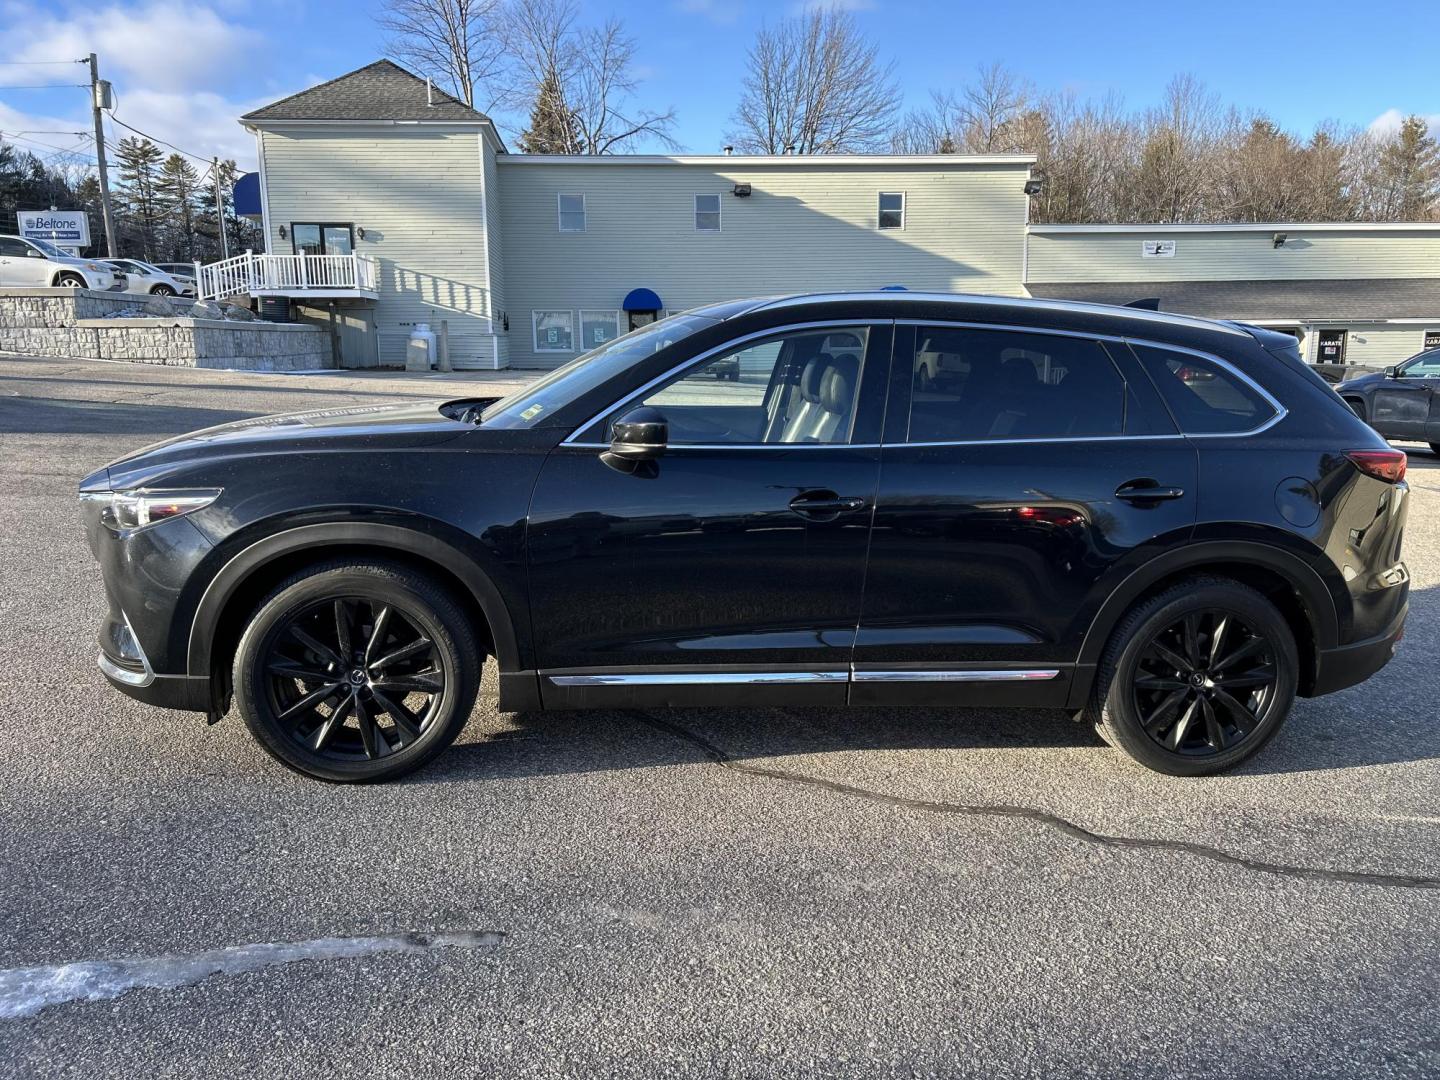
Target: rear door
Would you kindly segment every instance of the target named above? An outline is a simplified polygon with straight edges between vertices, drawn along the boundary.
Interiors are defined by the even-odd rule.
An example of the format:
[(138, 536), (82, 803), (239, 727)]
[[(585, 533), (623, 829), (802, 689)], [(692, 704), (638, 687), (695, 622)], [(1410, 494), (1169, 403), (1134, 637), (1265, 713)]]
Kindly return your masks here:
[(1196, 457), (1124, 344), (1085, 336), (959, 325), (925, 324), (897, 328), (897, 342), (862, 617), (857, 637), (851, 701), (864, 704), (1065, 704), (1083, 636), (1097, 605), (1097, 583), (1189, 534), (1197, 512)]

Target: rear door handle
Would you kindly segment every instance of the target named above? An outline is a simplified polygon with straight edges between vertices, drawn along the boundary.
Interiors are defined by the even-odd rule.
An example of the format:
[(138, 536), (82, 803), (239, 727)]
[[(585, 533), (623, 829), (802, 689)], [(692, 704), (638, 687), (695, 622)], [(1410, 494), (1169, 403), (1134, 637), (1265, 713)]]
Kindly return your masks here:
[(789, 508), (794, 512), (803, 516), (832, 518), (844, 513), (850, 513), (863, 509), (868, 504), (864, 498), (840, 496), (831, 491), (812, 491), (800, 494), (790, 501)]
[(1162, 486), (1152, 479), (1143, 479), (1129, 482), (1120, 486), (1114, 494), (1117, 499), (1129, 501), (1160, 501), (1181, 499), (1185, 493), (1184, 488)]

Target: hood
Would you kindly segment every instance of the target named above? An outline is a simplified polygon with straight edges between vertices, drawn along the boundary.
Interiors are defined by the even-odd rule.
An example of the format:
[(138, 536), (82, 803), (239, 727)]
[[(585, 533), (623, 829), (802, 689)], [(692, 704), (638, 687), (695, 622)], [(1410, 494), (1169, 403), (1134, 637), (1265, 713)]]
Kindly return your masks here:
[(1382, 372), (1372, 372), (1352, 377), (1341, 382), (1335, 387), (1337, 391), (1351, 389), (1360, 389), (1385, 381), (1388, 377)]
[(409, 448), (439, 444), (475, 428), (457, 418), (464, 407), (475, 405), (477, 398), (458, 401), (437, 400), (342, 407), (240, 420), (167, 439), (117, 459), (82, 483), (82, 488), (103, 482), (104, 486), (125, 489), (158, 481), (174, 469), (198, 462), (273, 453), (322, 451), (342, 448), (372, 450)]

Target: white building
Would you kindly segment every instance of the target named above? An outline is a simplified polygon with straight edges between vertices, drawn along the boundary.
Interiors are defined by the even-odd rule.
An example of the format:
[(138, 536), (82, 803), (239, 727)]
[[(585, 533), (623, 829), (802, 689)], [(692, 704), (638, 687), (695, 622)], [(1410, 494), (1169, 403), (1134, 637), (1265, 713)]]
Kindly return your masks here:
[(864, 156), (635, 156), (567, 157), (509, 154), (490, 119), (385, 60), (247, 114), (259, 153), (263, 226), (269, 254), (207, 269), (201, 292), (248, 291), (303, 318), (335, 318), (347, 366), (400, 365), (413, 326), (446, 324), (455, 367), (551, 367), (657, 314), (743, 296), (883, 287), (1083, 298), (1121, 303), (1155, 297), (1163, 308), (1294, 329), (1310, 355), (1376, 364), (1404, 358), (1440, 329), (1440, 225), (1027, 226), (1032, 157), (1020, 155)]

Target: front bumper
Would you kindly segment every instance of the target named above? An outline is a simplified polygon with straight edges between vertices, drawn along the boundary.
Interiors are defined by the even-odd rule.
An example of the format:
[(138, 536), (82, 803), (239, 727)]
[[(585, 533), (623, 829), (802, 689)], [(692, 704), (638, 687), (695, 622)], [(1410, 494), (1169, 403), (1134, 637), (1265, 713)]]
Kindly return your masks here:
[(1404, 632), (1404, 625), (1408, 610), (1408, 602), (1403, 604), (1397, 616), (1383, 633), (1372, 638), (1335, 648), (1320, 651), (1314, 685), (1306, 696), (1320, 696), (1356, 685), (1368, 679), (1386, 665), (1396, 652)]
[(206, 712), (210, 710), (210, 679), (202, 677), (157, 674), (122, 609), (112, 603), (102, 623), (99, 638), (101, 647), (97, 659), (99, 669), (112, 686), (129, 696), (150, 705), (180, 710)]

